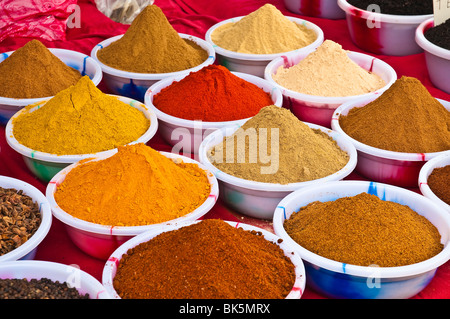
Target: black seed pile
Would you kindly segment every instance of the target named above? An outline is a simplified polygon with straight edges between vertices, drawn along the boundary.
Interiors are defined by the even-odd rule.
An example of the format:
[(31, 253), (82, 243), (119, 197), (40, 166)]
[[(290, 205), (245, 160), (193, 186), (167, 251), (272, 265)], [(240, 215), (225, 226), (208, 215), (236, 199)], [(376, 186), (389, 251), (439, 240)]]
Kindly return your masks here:
[(427, 29), (424, 33), (425, 38), (432, 43), (436, 45), (445, 49), (450, 50), (450, 18), (443, 23), (434, 27)]
[(433, 0), (347, 0), (349, 4), (354, 6), (363, 10), (367, 10), (369, 5), (373, 5), (374, 4), (380, 6), (380, 13), (384, 14), (401, 15), (420, 15), (433, 14)]
[(81, 295), (76, 288), (70, 287), (66, 283), (62, 283), (58, 281), (53, 281), (47, 278), (40, 279), (0, 279), (0, 299), (89, 299), (89, 294)]

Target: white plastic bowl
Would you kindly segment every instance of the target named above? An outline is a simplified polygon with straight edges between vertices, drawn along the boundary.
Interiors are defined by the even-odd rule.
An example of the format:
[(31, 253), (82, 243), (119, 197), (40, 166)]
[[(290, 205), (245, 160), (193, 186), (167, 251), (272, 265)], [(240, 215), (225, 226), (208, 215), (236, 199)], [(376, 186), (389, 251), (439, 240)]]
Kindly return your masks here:
[(33, 261), (13, 261), (2, 263), (0, 263), (0, 279), (26, 279), (28, 280), (35, 279), (39, 280), (44, 278), (49, 279), (55, 282), (66, 283), (72, 287), (76, 288), (81, 295), (89, 294), (89, 299), (111, 299), (111, 297), (101, 283), (91, 275), (80, 269), (74, 266), (54, 262), (31, 260)]
[(417, 44), (424, 50), (426, 65), (431, 82), (438, 88), (447, 93), (450, 93), (450, 51), (432, 43), (424, 37), (424, 32), (434, 26), (434, 18), (430, 18), (421, 23), (416, 30), (415, 37)]
[[(201, 221), (195, 221), (191, 222), (175, 223), (140, 234), (126, 242), (115, 250), (108, 259), (103, 270), (102, 279), (103, 285), (111, 296), (115, 299), (122, 299), (115, 290), (113, 282), (118, 266), (123, 255), (125, 255), (129, 249), (133, 248), (142, 243), (149, 241), (156, 236), (162, 233), (172, 231), (187, 226), (188, 226)], [(286, 299), (300, 299), (304, 291), (306, 282), (304, 265), (298, 254), (288, 245), (284, 242), (278, 243), (279, 237), (265, 230), (248, 224), (225, 221), (226, 222), (234, 227), (241, 228), (248, 231), (254, 231), (261, 232), (265, 239), (278, 245), (284, 252), (294, 265), (296, 277), (292, 290), (286, 297)]]
[[(102, 71), (100, 65), (93, 59), (87, 55), (72, 50), (53, 48), (48, 49), (52, 53), (67, 65), (77, 70), (83, 75), (87, 75), (97, 87), (102, 79)], [(0, 97), (0, 124), (5, 125), (11, 117), (23, 107), (32, 104), (51, 98), (52, 97), (32, 98), (14, 98)], [(0, 63), (10, 56), (15, 51), (11, 51), (0, 54)]]
[(308, 187), (330, 181), (341, 180), (350, 174), (356, 166), (357, 156), (356, 150), (352, 144), (338, 133), (320, 126), (308, 123), (304, 123), (314, 129), (319, 129), (327, 134), (336, 141), (339, 147), (349, 155), (349, 161), (342, 169), (335, 173), (319, 179), (303, 182), (284, 184), (266, 183), (248, 180), (243, 179), (226, 173), (216, 168), (209, 160), (206, 153), (213, 147), (221, 143), (226, 136), (231, 136), (240, 127), (228, 127), (218, 130), (207, 136), (200, 146), (199, 152), (200, 162), (206, 166), (210, 171), (214, 173), (219, 181), (221, 190), (220, 195), (224, 202), (233, 209), (245, 215), (261, 219), (272, 219), (274, 211), (280, 201), (291, 192), (301, 188)]
[[(174, 152), (176, 153), (181, 149), (186, 154), (192, 153), (197, 155), (199, 146), (205, 137), (215, 130), (226, 126), (235, 125), (242, 125), (249, 118), (234, 121), (214, 122), (208, 122), (189, 120), (172, 116), (159, 110), (153, 103), (153, 99), (155, 95), (161, 92), (161, 90), (169, 86), (174, 82), (183, 79), (187, 74), (173, 78), (169, 78), (162, 80), (151, 86), (145, 95), (145, 104), (157, 115), (159, 123), (159, 131), (163, 139), (175, 148)], [(235, 75), (247, 81), (256, 85), (266, 92), (270, 94), (274, 105), (282, 107), (282, 95), (279, 89), (261, 78), (248, 74), (237, 72), (231, 72)]]
[(345, 11), (348, 28), (352, 42), (363, 50), (377, 54), (393, 56), (403, 56), (421, 53), (422, 49), (415, 41), (415, 31), (421, 22), (433, 16), (432, 14), (426, 15), (392, 15), (363, 10), (351, 5), (345, 0), (337, 0), (339, 7)]
[(207, 31), (205, 37), (206, 41), (212, 45), (216, 53), (218, 63), (226, 67), (231, 71), (246, 73), (261, 77), (264, 77), (264, 70), (268, 63), (279, 56), (292, 52), (301, 52), (313, 50), (319, 46), (324, 40), (324, 34), (320, 27), (308, 21), (293, 17), (285, 17), (299, 25), (304, 25), (309, 29), (313, 29), (317, 36), (316, 40), (312, 43), (302, 48), (296, 50), (283, 53), (269, 54), (255, 54), (239, 53), (221, 48), (212, 41), (211, 35), (217, 28), (225, 24), (237, 22), (245, 16), (243, 16), (234, 18), (225, 20), (214, 25)]
[[(89, 255), (99, 259), (107, 259), (114, 250), (123, 243), (136, 235), (148, 230), (157, 229), (166, 224), (174, 222), (180, 222), (196, 220), (204, 215), (215, 205), (219, 194), (218, 183), (214, 175), (207, 170), (203, 165), (190, 158), (175, 154), (164, 152), (159, 152), (163, 155), (172, 159), (181, 159), (186, 163), (195, 163), (206, 172), (211, 188), (210, 194), (203, 204), (193, 211), (185, 215), (174, 220), (163, 223), (157, 224), (137, 226), (127, 226), (105, 225), (97, 224), (77, 218), (62, 210), (58, 205), (54, 197), (57, 188), (64, 180), (69, 171), (81, 163), (77, 162), (60, 171), (49, 183), (46, 190), (46, 196), (50, 204), (53, 216), (65, 224), (67, 232), (72, 241), (83, 251)], [(102, 160), (115, 154), (117, 150), (110, 153), (96, 156), (92, 160)]]
[[(34, 175), (43, 181), (47, 182), (58, 172), (65, 167), (80, 160), (103, 154), (109, 154), (111, 150), (101, 152), (94, 154), (70, 155), (57, 155), (34, 150), (19, 143), (15, 138), (13, 132), (14, 130), (13, 119), (19, 116), (22, 112), (26, 112), (26, 108), (16, 113), (7, 123), (5, 131), (6, 139), (10, 147), (21, 154), (27, 167), (29, 168)], [(121, 101), (141, 111), (150, 121), (150, 125), (146, 132), (139, 138), (135, 141), (128, 144), (141, 143), (146, 143), (156, 134), (158, 126), (158, 121), (156, 116), (153, 111), (149, 110), (144, 104), (126, 97), (115, 96)], [(40, 104), (32, 108), (30, 112), (34, 111), (46, 103), (46, 100)]]
[[(275, 233), (285, 241), (294, 246), (299, 253), (305, 265), (307, 277), (307, 286), (323, 295), (334, 298), (379, 299), (395, 299), (410, 298), (424, 289), (433, 277), (438, 267), (448, 261), (450, 257), (450, 246), (448, 245), (450, 232), (450, 215), (426, 197), (409, 190), (390, 185), (364, 181), (338, 181), (301, 189), (289, 195), (280, 202), (274, 213), (273, 224)], [(375, 195), (384, 200), (395, 202), (408, 206), (413, 210), (426, 218), (438, 229), (444, 249), (440, 253), (425, 261), (409, 265), (396, 267), (369, 267), (347, 264), (325, 258), (307, 250), (293, 240), (286, 232), (283, 225), (284, 221), (290, 218), (291, 214), (308, 204), (315, 201), (332, 201), (342, 197), (353, 196), (364, 192)]]
[(312, 1), (294, 0), (284, 0), (285, 7), (290, 11), (301, 15), (319, 18), (332, 19), (332, 20), (343, 19), (345, 18), (345, 13), (337, 4), (337, 0), (316, 0)]
[(216, 57), (215, 52), (212, 46), (204, 40), (194, 36), (185, 34), (179, 33), (180, 37), (191, 41), (198, 45), (208, 53), (208, 57), (204, 62), (197, 66), (192, 68), (180, 71), (167, 73), (143, 73), (129, 72), (117, 69), (104, 64), (98, 59), (97, 54), (99, 50), (107, 46), (121, 38), (124, 35), (120, 35), (109, 38), (101, 42), (94, 47), (91, 52), (91, 56), (99, 63), (103, 72), (105, 84), (109, 91), (113, 94), (129, 97), (137, 100), (143, 102), (145, 93), (151, 85), (165, 78), (183, 75), (188, 73), (197, 71), (203, 67), (214, 63)]
[(450, 206), (436, 195), (431, 189), (428, 184), (428, 177), (430, 176), (434, 169), (444, 167), (450, 164), (450, 150), (444, 154), (435, 157), (424, 164), (420, 171), (418, 180), (419, 184), (419, 188), (421, 192), (425, 197), (429, 198), (436, 203), (445, 209), (450, 213)]
[(22, 190), (24, 194), (32, 198), (34, 202), (36, 202), (39, 207), (41, 218), (41, 222), (35, 233), (24, 243), (20, 246), (9, 252), (0, 256), (0, 265), (4, 262), (19, 260), (29, 260), (34, 259), (39, 245), (47, 235), (50, 229), (52, 222), (52, 216), (49, 203), (45, 196), (35, 187), (23, 181), (13, 178), (4, 176), (0, 176), (0, 187), (7, 188), (13, 188), (18, 190)]
[[(358, 153), (358, 161), (356, 169), (360, 174), (373, 181), (405, 187), (417, 187), (417, 182), (420, 170), (427, 161), (446, 152), (424, 153), (407, 153), (390, 151), (377, 148), (364, 144), (348, 136), (340, 126), (339, 119), (341, 115), (347, 115), (350, 110), (355, 107), (362, 107), (376, 99), (377, 95), (346, 103), (338, 108), (333, 115), (332, 124), (332, 129), (340, 133), (349, 141), (354, 145)], [(437, 99), (448, 110), (450, 110), (450, 102)]]
[(359, 95), (343, 97), (324, 97), (309, 95), (290, 90), (285, 88), (276, 82), (273, 78), (280, 66), (286, 68), (291, 67), (297, 64), (312, 52), (303, 52), (280, 57), (275, 59), (266, 66), (265, 73), (265, 78), (272, 84), (280, 88), (283, 95), (283, 107), (290, 109), (300, 120), (330, 128), (332, 116), (337, 107), (346, 102), (363, 97), (376, 95), (380, 94), (389, 88), (397, 79), (397, 75), (394, 69), (388, 64), (380, 59), (361, 53), (351, 51), (347, 54), (351, 60), (364, 69), (373, 73), (381, 77), (386, 82), (385, 86), (373, 92)]

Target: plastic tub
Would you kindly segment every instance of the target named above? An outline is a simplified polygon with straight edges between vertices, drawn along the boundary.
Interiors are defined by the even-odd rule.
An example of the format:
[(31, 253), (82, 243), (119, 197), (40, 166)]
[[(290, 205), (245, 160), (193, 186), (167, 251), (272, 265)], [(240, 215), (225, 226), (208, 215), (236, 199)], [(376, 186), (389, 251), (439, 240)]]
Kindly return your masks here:
[(432, 14), (426, 15), (394, 15), (378, 13), (374, 11), (368, 11), (360, 9), (351, 5), (345, 0), (337, 0), (339, 7), (345, 11), (348, 28), (352, 42), (363, 50), (377, 54), (395, 56), (403, 56), (421, 53), (422, 49), (415, 41), (415, 31), (421, 22), (432, 17)]
[(0, 263), (0, 279), (22, 279), (24, 278), (28, 280), (35, 279), (39, 280), (45, 278), (49, 279), (55, 282), (66, 283), (72, 287), (76, 288), (81, 295), (89, 294), (89, 299), (111, 299), (111, 297), (101, 283), (92, 276), (77, 267), (54, 262), (33, 260), (31, 261), (13, 261), (2, 263)]
[[(93, 59), (87, 55), (75, 51), (63, 49), (49, 48), (50, 52), (52, 53), (67, 65), (79, 71), (83, 75), (87, 75), (97, 87), (102, 79), (102, 71), (100, 65)], [(6, 125), (9, 119), (17, 112), (25, 106), (49, 99), (52, 97), (32, 98), (14, 98), (0, 97), (0, 125)], [(11, 51), (0, 54), (0, 63), (10, 56), (15, 51)]]
[[(206, 41), (212, 45), (216, 53), (218, 63), (226, 67), (231, 71), (241, 72), (261, 77), (264, 77), (264, 70), (268, 63), (279, 56), (289, 53), (265, 54), (255, 54), (239, 53), (221, 48), (212, 42), (211, 34), (219, 27), (225, 24), (237, 22), (245, 16), (243, 16), (225, 20), (214, 25), (207, 31), (205, 37)], [(318, 47), (324, 40), (324, 35), (322, 30), (316, 25), (308, 21), (293, 17), (285, 17), (297, 24), (304, 25), (309, 29), (314, 30), (317, 36), (316, 40), (308, 46), (289, 52), (299, 52), (310, 51)]]
[(49, 202), (43, 194), (35, 187), (23, 181), (13, 178), (4, 176), (0, 176), (0, 187), (7, 188), (13, 188), (18, 190), (22, 190), (24, 194), (30, 197), (38, 204), (41, 216), (41, 221), (40, 225), (34, 234), (25, 242), (20, 246), (9, 252), (0, 256), (0, 265), (4, 262), (19, 260), (29, 260), (34, 259), (39, 245), (47, 235), (50, 229), (52, 222), (52, 216)]
[(265, 73), (265, 78), (272, 84), (280, 88), (283, 95), (283, 107), (290, 109), (293, 114), (297, 116), (300, 120), (330, 128), (332, 116), (337, 107), (346, 102), (363, 97), (376, 95), (380, 94), (389, 88), (397, 79), (397, 75), (394, 69), (388, 64), (380, 59), (361, 53), (350, 51), (347, 56), (357, 64), (364, 69), (378, 75), (386, 82), (385, 86), (373, 92), (354, 96), (340, 97), (323, 97), (304, 94), (286, 89), (275, 81), (272, 77), (281, 65), (285, 68), (291, 67), (297, 64), (307, 56), (311, 52), (304, 52), (280, 57), (275, 59), (266, 66)]
[[(181, 159), (187, 163), (194, 163), (198, 164), (200, 168), (204, 169), (211, 185), (211, 191), (209, 196), (202, 205), (190, 213), (174, 220), (163, 223), (157, 224), (137, 226), (125, 226), (105, 225), (97, 224), (77, 218), (62, 210), (58, 205), (54, 197), (57, 188), (64, 180), (69, 171), (81, 163), (80, 162), (71, 165), (59, 172), (49, 183), (46, 190), (46, 196), (50, 204), (53, 216), (63, 223), (70, 238), (82, 251), (89, 255), (99, 259), (107, 259), (115, 249), (128, 240), (136, 235), (148, 230), (157, 229), (166, 224), (173, 222), (180, 222), (196, 220), (206, 214), (215, 204), (219, 194), (218, 183), (214, 175), (207, 170), (203, 165), (190, 158), (175, 154), (164, 152), (159, 152), (165, 156), (172, 159)], [(111, 156), (117, 151), (113, 153), (96, 156), (93, 160), (101, 160)]]
[[(355, 170), (370, 180), (405, 187), (417, 187), (417, 183), (420, 170), (427, 161), (446, 152), (424, 153), (406, 153), (390, 151), (377, 148), (364, 144), (348, 136), (339, 125), (339, 119), (341, 115), (347, 115), (350, 110), (355, 107), (362, 107), (374, 100), (377, 96), (367, 97), (367, 98), (343, 104), (334, 113), (332, 121), (332, 128), (341, 134), (354, 145), (358, 153), (358, 162)], [(450, 102), (437, 99), (448, 110), (450, 110)]]
[[(15, 138), (13, 132), (13, 119), (19, 116), (23, 112), (27, 111), (24, 109), (15, 114), (9, 121), (6, 126), (6, 139), (10, 147), (20, 154), (21, 154), (26, 165), (36, 177), (45, 182), (51, 180), (54, 175), (67, 166), (80, 160), (103, 154), (103, 153), (107, 154), (111, 152), (111, 150), (93, 154), (71, 155), (56, 155), (31, 149), (19, 143)], [(158, 123), (156, 115), (143, 104), (130, 98), (115, 96), (121, 101), (143, 112), (146, 118), (150, 120), (150, 125), (147, 131), (139, 138), (130, 144), (137, 143), (146, 143), (157, 133)], [(30, 112), (34, 111), (46, 103), (48, 101), (43, 101), (42, 103), (32, 108)]]
[(197, 66), (192, 68), (180, 71), (167, 73), (143, 73), (129, 72), (113, 68), (104, 64), (96, 57), (99, 50), (107, 46), (121, 38), (123, 35), (114, 36), (101, 42), (94, 47), (91, 52), (91, 56), (99, 63), (103, 72), (104, 80), (106, 86), (110, 93), (135, 99), (139, 101), (143, 102), (145, 93), (150, 86), (160, 80), (170, 77), (178, 76), (197, 71), (203, 67), (214, 63), (216, 57), (215, 52), (212, 46), (204, 40), (194, 36), (185, 34), (179, 33), (180, 37), (191, 41), (195, 43), (205, 50), (208, 54), (208, 58), (204, 62)]
[(424, 51), (425, 59), (428, 72), (431, 82), (438, 88), (447, 93), (450, 93), (450, 51), (434, 44), (425, 38), (424, 33), (425, 31), (434, 26), (434, 18), (430, 18), (421, 23), (416, 30), (415, 37), (417, 43)]
[(204, 164), (210, 171), (214, 173), (219, 181), (221, 190), (220, 195), (225, 204), (238, 212), (255, 218), (264, 219), (272, 219), (274, 211), (280, 201), (290, 193), (298, 189), (311, 186), (329, 181), (341, 180), (350, 174), (356, 166), (357, 156), (356, 150), (351, 143), (338, 133), (320, 126), (308, 123), (304, 123), (314, 129), (319, 129), (327, 134), (336, 141), (339, 147), (349, 155), (349, 161), (342, 169), (335, 173), (319, 179), (296, 183), (284, 184), (266, 183), (248, 180), (233, 176), (217, 169), (209, 160), (206, 153), (214, 146), (219, 144), (227, 136), (231, 136), (239, 127), (229, 127), (218, 130), (207, 136), (200, 146), (199, 152), (200, 162)]
[[(113, 283), (114, 277), (117, 271), (117, 268), (123, 255), (127, 253), (128, 250), (140, 244), (150, 240), (161, 233), (175, 230), (200, 221), (195, 221), (193, 222), (175, 223), (140, 234), (126, 242), (115, 250), (108, 259), (103, 270), (102, 279), (102, 283), (110, 295), (115, 299), (122, 299), (115, 290)], [(292, 262), (295, 266), (295, 270), (296, 278), (292, 290), (286, 297), (286, 299), (300, 299), (304, 291), (306, 282), (304, 264), (292, 247), (283, 242), (279, 242), (279, 237), (265, 230), (248, 224), (225, 221), (226, 222), (234, 227), (241, 228), (245, 230), (261, 232), (265, 239), (278, 245), (283, 250), (285, 254)]]
[[(289, 195), (280, 202), (274, 213), (273, 224), (275, 233), (288, 243), (294, 246), (304, 262), (307, 276), (307, 286), (328, 297), (334, 298), (377, 299), (398, 299), (409, 298), (415, 295), (425, 288), (434, 276), (437, 268), (449, 260), (450, 254), (449, 238), (450, 222), (450, 215), (427, 198), (412, 191), (391, 185), (362, 181), (340, 181), (338, 182), (331, 182), (299, 190)], [(363, 192), (373, 194), (384, 200), (391, 201), (406, 205), (429, 220), (438, 230), (441, 235), (441, 242), (445, 247), (440, 253), (425, 261), (409, 265), (396, 267), (370, 267), (347, 264), (335, 261), (318, 255), (307, 250), (297, 243), (288, 235), (283, 226), (284, 221), (290, 218), (291, 214), (307, 204), (316, 201), (332, 201), (342, 197), (354, 196)]]
[(430, 199), (442, 207), (450, 213), (450, 206), (436, 195), (431, 189), (428, 184), (428, 178), (434, 169), (450, 165), (450, 150), (444, 154), (435, 157), (423, 165), (419, 173), (418, 184), (419, 182), (419, 188), (422, 194), (426, 197)]
[(286, 8), (290, 11), (301, 15), (319, 18), (332, 19), (332, 20), (343, 19), (345, 18), (345, 13), (337, 4), (337, 0), (284, 0), (284, 4)]
[[(199, 146), (205, 137), (215, 130), (226, 126), (235, 125), (242, 125), (247, 119), (233, 121), (217, 122), (207, 122), (190, 120), (178, 118), (161, 111), (153, 104), (153, 99), (155, 95), (161, 92), (161, 90), (169, 86), (175, 81), (179, 81), (188, 75), (182, 75), (175, 78), (164, 79), (153, 85), (147, 91), (145, 97), (145, 104), (157, 115), (159, 123), (159, 132), (164, 140), (175, 148), (174, 152), (181, 150), (187, 154), (192, 153), (197, 154)], [(282, 107), (282, 96), (280, 90), (265, 80), (252, 75), (238, 72), (231, 72), (235, 75), (247, 81), (256, 85), (271, 95), (272, 100), (274, 105)]]

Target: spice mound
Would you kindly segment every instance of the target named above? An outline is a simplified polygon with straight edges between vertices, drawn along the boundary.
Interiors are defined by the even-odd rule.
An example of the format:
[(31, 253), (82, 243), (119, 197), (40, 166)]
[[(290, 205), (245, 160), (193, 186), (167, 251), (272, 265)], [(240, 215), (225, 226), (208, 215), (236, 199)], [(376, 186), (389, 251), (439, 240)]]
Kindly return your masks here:
[(270, 94), (265, 92), (260, 87), (241, 78), (233, 74), (223, 66), (214, 65), (210, 65), (190, 74), (181, 80), (173, 83), (154, 96), (153, 103), (157, 108), (163, 112), (176, 117), (191, 120), (199, 120), (213, 122), (230, 121), (243, 119), (251, 117), (257, 114), (262, 107), (273, 104)]
[(0, 232), (1, 236), (0, 241), (0, 256), (9, 253), (23, 244), (32, 237), (39, 227), (41, 223), (41, 216), (38, 204), (30, 197), (22, 192), (24, 191), (10, 188), (4, 188), (0, 187)]
[(362, 193), (355, 196), (340, 198), (334, 201), (322, 202), (313, 202), (294, 213), (284, 223), (285, 230), (293, 240), (306, 249), (321, 256), (339, 262), (362, 266), (377, 265), (381, 267), (392, 267), (409, 265), (429, 259), (442, 251), (443, 246), (440, 242), (440, 235), (436, 227), (424, 217), (413, 211), (410, 207), (393, 202), (381, 200), (377, 196), (366, 193)]
[(38, 40), (33, 39), (20, 48), (14, 51), (7, 59), (0, 63), (0, 96), (11, 98), (40, 98), (52, 96), (74, 84), (83, 76), (76, 70), (68, 66), (57, 57)]
[(447, 165), (443, 167), (434, 168), (428, 178), (427, 183), (433, 193), (440, 199), (447, 204), (450, 205), (450, 165)]
[(178, 229), (162, 233), (153, 238), (130, 249), (120, 260), (113, 282), (114, 288), (121, 298), (128, 299), (281, 299), (286, 297), (292, 289), (295, 281), (295, 266), (278, 245), (267, 240), (258, 232), (244, 230), (240, 227), (234, 227), (222, 220), (207, 219)]
[(447, 50), (450, 50), (450, 19), (447, 19), (445, 22), (440, 24), (436, 26), (434, 26), (428, 29), (424, 32), (424, 36), (427, 40), (436, 45)]
[(290, 90), (304, 94), (327, 97), (341, 97), (359, 95), (369, 93), (377, 90), (386, 85), (385, 81), (375, 74), (362, 68), (349, 58), (346, 50), (343, 50), (341, 45), (330, 40), (326, 40), (314, 51), (309, 54), (297, 64), (290, 67), (280, 66), (272, 77), (281, 86)]
[(431, 95), (418, 79), (410, 77), (402, 76), (393, 85), (377, 98), (363, 107), (352, 108), (346, 116), (340, 115), (339, 123), (345, 133), (356, 140), (367, 145), (389, 151), (412, 153), (426, 153), (450, 150), (450, 112), (438, 101)]
[(272, 105), (262, 108), (260, 112), (249, 120), (232, 134), (224, 138), (222, 142), (208, 150), (207, 155), (210, 162), (220, 170), (228, 174), (247, 180), (269, 183), (285, 184), (308, 181), (321, 178), (335, 173), (344, 167), (349, 162), (349, 157), (330, 136), (318, 129), (312, 129), (306, 124), (302, 122), (287, 109)]
[(383, 14), (402, 15), (424, 15), (433, 14), (433, 1), (422, 1), (400, 0), (348, 0), (349, 3), (354, 6), (363, 10), (371, 11), (370, 6), (377, 5), (379, 8), (379, 12)]
[(62, 210), (80, 219), (93, 223), (116, 226), (132, 226), (147, 225), (164, 222), (186, 215), (200, 206), (209, 196), (211, 187), (206, 174), (197, 164), (192, 163), (176, 162), (142, 143), (119, 147), (117, 153), (105, 159), (84, 161), (72, 169), (58, 187), (54, 195), (56, 201)]
[(113, 149), (120, 145), (124, 145), (135, 141), (149, 129), (150, 122), (142, 112), (132, 106), (121, 101), (116, 97), (105, 94), (98, 89), (86, 75), (74, 85), (60, 92), (39, 108), (35, 109), (33, 105), (28, 106), (26, 111), (13, 120), (13, 133), (18, 142), (32, 149), (58, 155), (89, 154)]
[(287, 18), (274, 6), (270, 4), (266, 4), (237, 22), (227, 23), (217, 28), (211, 35), (211, 39), (215, 44), (224, 49), (240, 53), (255, 54), (273, 54), (291, 51), (302, 48), (312, 43), (316, 40), (317, 36), (315, 32), (303, 25), (297, 24)]
[(14, 278), (12, 279), (0, 279), (0, 299), (89, 299), (89, 294), (82, 294), (75, 288), (70, 286), (66, 283), (52, 280), (47, 278), (35, 279), (22, 279)]
[(208, 54), (204, 49), (192, 41), (183, 39), (171, 25), (160, 8), (155, 5), (149, 5), (135, 18), (126, 32), (121, 38), (107, 46), (99, 50), (97, 54), (99, 60), (103, 63), (111, 67), (125, 71), (141, 73), (166, 73), (180, 71), (195, 67), (207, 60)]

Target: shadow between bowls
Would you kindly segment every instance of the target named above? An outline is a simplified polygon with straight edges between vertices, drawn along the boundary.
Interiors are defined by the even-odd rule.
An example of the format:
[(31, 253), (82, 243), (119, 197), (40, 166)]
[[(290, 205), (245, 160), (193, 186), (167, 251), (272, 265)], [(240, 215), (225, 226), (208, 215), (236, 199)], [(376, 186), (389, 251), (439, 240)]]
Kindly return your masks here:
[(226, 205), (236, 211), (248, 216), (260, 219), (272, 219), (274, 211), (280, 201), (290, 193), (298, 189), (309, 187), (329, 181), (341, 180), (350, 174), (356, 166), (357, 158), (357, 153), (355, 147), (339, 133), (317, 125), (309, 123), (304, 123), (313, 129), (318, 129), (330, 136), (336, 142), (339, 147), (349, 155), (349, 160), (343, 168), (335, 173), (319, 179), (302, 182), (285, 184), (267, 183), (247, 180), (225, 173), (213, 165), (208, 158), (207, 153), (211, 148), (221, 143), (224, 138), (233, 134), (240, 127), (228, 127), (218, 130), (207, 136), (200, 146), (199, 153), (200, 162), (206, 166), (210, 171), (214, 173), (219, 182), (221, 190), (220, 195)]
[[(385, 150), (370, 146), (356, 140), (349, 136), (342, 128), (339, 123), (340, 116), (347, 115), (352, 108), (357, 107), (362, 107), (376, 99), (379, 96), (372, 96), (345, 103), (337, 108), (333, 115), (331, 128), (341, 134), (354, 145), (358, 153), (358, 160), (356, 169), (360, 174), (373, 181), (405, 187), (417, 187), (417, 183), (420, 171), (422, 167), (427, 161), (448, 151), (429, 153), (404, 153)], [(450, 102), (439, 99), (436, 99), (448, 110), (450, 110)]]
[[(275, 233), (290, 244), (294, 246), (304, 262), (307, 276), (307, 286), (325, 296), (340, 299), (404, 299), (412, 297), (424, 289), (434, 277), (437, 268), (449, 260), (450, 256), (449, 238), (450, 234), (450, 214), (429, 199), (412, 191), (396, 186), (366, 181), (336, 181), (301, 189), (290, 194), (281, 201), (274, 212), (273, 223)], [(304, 248), (293, 240), (287, 233), (283, 225), (286, 219), (289, 219), (292, 213), (314, 201), (333, 201), (339, 198), (356, 195), (364, 192), (375, 195), (381, 199), (406, 205), (429, 220), (438, 230), (441, 235), (441, 242), (445, 247), (440, 253), (429, 259), (418, 263), (404, 266), (392, 267), (360, 266), (343, 263), (323, 257)]]
[[(93, 154), (65, 155), (58, 155), (34, 150), (19, 143), (14, 136), (14, 119), (27, 111), (26, 109), (22, 109), (13, 116), (7, 123), (5, 131), (6, 139), (9, 146), (18, 153), (21, 154), (26, 165), (36, 177), (45, 182), (50, 181), (59, 171), (67, 166), (80, 160), (103, 154), (110, 154), (113, 150), (104, 151)], [(144, 134), (135, 141), (128, 144), (141, 143), (146, 143), (156, 134), (158, 127), (158, 121), (156, 116), (153, 111), (149, 110), (144, 104), (132, 99), (125, 97), (113, 95), (109, 95), (115, 97), (121, 101), (141, 111), (150, 122), (150, 126)], [(32, 112), (43, 106), (48, 101), (46, 100), (32, 108), (29, 112)]]
[[(94, 59), (89, 56), (76, 51), (56, 48), (49, 48), (49, 51), (62, 61), (62, 62), (80, 72), (81, 75), (87, 75), (96, 86), (101, 82), (103, 75), (101, 67)], [(32, 98), (14, 98), (0, 97), (0, 125), (6, 125), (10, 118), (21, 109), (26, 106), (50, 99), (52, 97)], [(7, 59), (14, 51), (11, 51), (0, 54), (0, 63)]]
[(186, 40), (189, 40), (198, 45), (208, 53), (207, 59), (202, 63), (195, 67), (180, 71), (167, 73), (144, 73), (130, 72), (113, 68), (103, 63), (98, 59), (97, 54), (99, 50), (107, 46), (121, 38), (124, 35), (120, 35), (109, 38), (101, 42), (94, 47), (91, 52), (91, 56), (101, 67), (105, 84), (110, 93), (135, 99), (139, 101), (144, 102), (145, 93), (150, 86), (159, 81), (166, 78), (183, 75), (196, 71), (215, 62), (216, 56), (215, 51), (211, 45), (203, 39), (187, 34), (179, 33), (180, 37)]
[[(153, 98), (165, 88), (170, 86), (174, 82), (179, 81), (189, 75), (187, 74), (173, 77), (162, 80), (156, 83), (149, 88), (145, 95), (145, 104), (157, 115), (159, 123), (159, 131), (164, 140), (173, 147), (173, 152), (176, 153), (182, 151), (183, 154), (198, 154), (199, 147), (204, 138), (214, 131), (227, 126), (240, 125), (246, 122), (248, 118), (234, 121), (214, 122), (210, 122), (184, 119), (173, 116), (161, 111), (153, 103)], [(248, 82), (254, 84), (270, 95), (274, 105), (281, 107), (283, 102), (281, 93), (279, 89), (261, 78), (248, 74), (237, 72), (231, 72), (231, 73)]]
[[(142, 243), (150, 241), (151, 239), (164, 232), (168, 232), (200, 222), (201, 221), (191, 221), (187, 222), (176, 222), (165, 225), (160, 228), (147, 231), (138, 235), (124, 243), (114, 251), (108, 259), (103, 269), (102, 280), (103, 285), (111, 296), (116, 299), (121, 299), (114, 287), (113, 281), (122, 257), (126, 254), (129, 249), (133, 248)], [(262, 233), (265, 239), (279, 246), (287, 257), (291, 260), (295, 267), (295, 281), (292, 289), (285, 299), (300, 299), (304, 291), (306, 283), (305, 269), (303, 263), (303, 262), (297, 253), (291, 246), (284, 242), (279, 242), (280, 238), (272, 233), (258, 227), (247, 224), (228, 221), (224, 221), (234, 227), (243, 229), (249, 231), (256, 231)]]
[[(95, 258), (106, 260), (116, 248), (131, 238), (143, 232), (154, 229), (158, 229), (166, 224), (195, 220), (199, 219), (209, 211), (215, 204), (219, 195), (219, 188), (218, 183), (215, 177), (205, 166), (190, 158), (175, 154), (166, 152), (159, 152), (163, 155), (174, 160), (182, 160), (186, 163), (194, 163), (204, 170), (211, 185), (211, 190), (209, 195), (203, 204), (193, 211), (183, 216), (173, 220), (162, 223), (156, 224), (137, 226), (126, 226), (104, 225), (92, 223), (75, 217), (66, 212), (59, 206), (54, 197), (55, 192), (70, 171), (80, 164), (80, 162), (74, 163), (57, 173), (48, 184), (46, 191), (46, 196), (49, 202), (53, 216), (63, 223), (70, 238), (83, 252)], [(117, 153), (117, 149), (110, 152), (110, 153), (96, 156), (91, 159), (93, 161), (103, 160)]]

